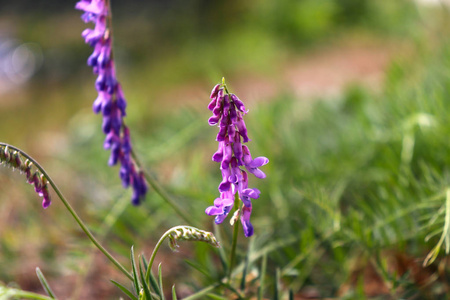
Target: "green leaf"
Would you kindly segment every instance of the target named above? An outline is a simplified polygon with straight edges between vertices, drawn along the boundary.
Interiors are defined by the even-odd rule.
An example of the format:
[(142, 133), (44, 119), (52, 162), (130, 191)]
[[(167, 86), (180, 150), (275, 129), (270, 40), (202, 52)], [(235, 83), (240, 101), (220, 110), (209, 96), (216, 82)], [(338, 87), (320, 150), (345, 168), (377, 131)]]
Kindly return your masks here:
[(177, 300), (178, 299), (176, 294), (175, 285), (173, 285), (172, 288), (172, 300)]
[(145, 282), (145, 277), (142, 268), (141, 260), (139, 258), (139, 271), (142, 284), (143, 288), (146, 298), (150, 300), (154, 298), (151, 295), (150, 290), (146, 281)]
[[(160, 299), (163, 291), (160, 291), (157, 281), (152, 272), (150, 272), (150, 284), (153, 289), (157, 295), (158, 295)], [(144, 258), (142, 257), (144, 265), (145, 267), (146, 262)]]
[(56, 298), (46, 279), (41, 271), (39, 267), (37, 267), (36, 270), (37, 277), (38, 277), (40, 282), (41, 282), (42, 287), (43, 287), (47, 294), (50, 298), (56, 299)]
[(273, 299), (276, 300), (280, 299), (279, 298), (280, 279), (280, 271), (277, 267), (276, 271), (276, 275), (274, 279), (275, 280), (274, 285), (274, 295)]
[(161, 300), (165, 300), (163, 289), (162, 274), (162, 264), (160, 263), (158, 267), (159, 286), (161, 293)]
[(242, 277), (240, 287), (241, 290), (245, 290), (246, 280), (247, 271), (249, 262), (249, 253), (247, 252), (246, 256), (245, 256), (243, 272), (242, 273)]
[(134, 256), (134, 246), (132, 246), (131, 249), (131, 261), (132, 265), (133, 279), (134, 284), (136, 293), (136, 295), (139, 295), (140, 291), (140, 287), (141, 288), (139, 283), (136, 270), (136, 266)]
[(130, 299), (134, 300), (138, 300), (138, 298), (132, 294), (132, 292), (130, 291), (125, 287), (119, 283), (113, 280), (109, 280), (130, 298)]
[(267, 264), (267, 254), (266, 252), (263, 256), (262, 261), (260, 277), (260, 284), (258, 296), (258, 300), (262, 300), (263, 298), (264, 290), (264, 286), (265, 282), (264, 279), (266, 274)]
[(148, 267), (148, 263), (147, 260), (146, 260), (144, 255), (141, 255), (141, 257), (144, 267), (145, 272), (147, 272)]

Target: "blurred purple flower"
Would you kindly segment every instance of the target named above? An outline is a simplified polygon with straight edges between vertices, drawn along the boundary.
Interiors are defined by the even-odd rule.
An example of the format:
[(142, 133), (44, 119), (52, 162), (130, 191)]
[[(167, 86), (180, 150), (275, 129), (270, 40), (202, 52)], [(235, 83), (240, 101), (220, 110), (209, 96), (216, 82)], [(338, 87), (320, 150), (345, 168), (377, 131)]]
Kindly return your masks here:
[(255, 188), (248, 188), (248, 176), (246, 171), (241, 168), (244, 167), (251, 173), (258, 178), (264, 178), (267, 176), (258, 168), (270, 162), (266, 157), (258, 157), (253, 159), (247, 146), (241, 144), (249, 142), (246, 126), (243, 117), (246, 113), (244, 104), (235, 94), (229, 94), (225, 84), (223, 83), (215, 86), (212, 90), (210, 98), (212, 99), (207, 108), (214, 113), (207, 122), (212, 126), (218, 124), (219, 130), (216, 139), (219, 143), (218, 150), (212, 155), (212, 160), (220, 163), (220, 167), (222, 174), (222, 181), (219, 186), (220, 197), (214, 201), (214, 205), (207, 208), (205, 212), (209, 215), (214, 216), (216, 224), (222, 223), (234, 206), (234, 202), (235, 194), (238, 193), (239, 197), (243, 204), (240, 218), (243, 226), (245, 236), (249, 237), (253, 235), (253, 227), (250, 221), (252, 206), (252, 199), (259, 199), (260, 191)]
[(90, 22), (94, 23), (94, 29), (90, 28), (86, 29), (82, 32), (82, 36), (87, 44), (91, 46), (94, 50), (87, 60), (87, 64), (93, 68), (93, 72), (98, 76), (95, 82), (95, 87), (98, 92), (98, 96), (93, 105), (93, 110), (96, 114), (101, 112), (103, 117), (102, 129), (106, 137), (104, 143), (104, 148), (110, 151), (110, 157), (108, 163), (111, 166), (116, 165), (119, 161), (121, 166), (119, 173), (122, 183), (125, 188), (129, 186), (133, 187), (133, 192), (131, 201), (134, 205), (138, 205), (145, 196), (147, 192), (147, 184), (142, 172), (134, 161), (131, 156), (131, 145), (129, 129), (124, 124), (123, 119), (126, 115), (126, 101), (121, 87), (116, 77), (115, 65), (112, 56), (111, 38), (107, 20), (109, 14), (108, 7), (106, 0), (82, 0), (77, 3), (75, 8), (83, 11), (82, 20), (87, 23)]

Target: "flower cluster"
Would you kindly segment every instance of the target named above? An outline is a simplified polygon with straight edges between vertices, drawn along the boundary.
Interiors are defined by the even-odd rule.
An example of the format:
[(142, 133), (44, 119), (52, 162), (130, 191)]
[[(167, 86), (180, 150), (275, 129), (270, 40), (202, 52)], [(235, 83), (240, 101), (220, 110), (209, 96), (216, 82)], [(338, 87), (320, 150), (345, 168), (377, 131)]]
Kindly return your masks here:
[(108, 9), (107, 0), (81, 0), (76, 5), (76, 9), (84, 11), (82, 18), (85, 23), (91, 22), (95, 24), (94, 28), (85, 29), (82, 33), (86, 43), (91, 46), (94, 50), (92, 54), (88, 59), (87, 64), (93, 68), (93, 72), (98, 75), (95, 85), (98, 95), (97, 99), (93, 102), (93, 111), (97, 113), (101, 112), (103, 116), (103, 121), (102, 128), (106, 138), (104, 142), (104, 148), (111, 151), (108, 165), (116, 165), (119, 161), (121, 165), (119, 175), (125, 188), (131, 185), (133, 189), (132, 203), (136, 205), (144, 198), (147, 192), (147, 185), (143, 173), (138, 167), (131, 156), (131, 147), (129, 130), (125, 125), (123, 119), (125, 116), (126, 101), (121, 87), (116, 77), (114, 61), (112, 57), (111, 38), (107, 22), (107, 18), (109, 13)]
[(23, 161), (18, 151), (12, 150), (7, 146), (0, 150), (0, 163), (3, 163), (7, 166), (17, 169), (22, 173), (26, 173), (27, 182), (33, 185), (36, 193), (43, 198), (42, 205), (44, 209), (48, 208), (51, 204), (51, 200), (48, 187), (48, 182), (46, 177), (37, 170), (33, 172), (32, 169), (33, 165), (32, 162), (27, 159)]
[[(208, 119), (211, 126), (219, 124), (219, 131), (216, 139), (219, 143), (218, 149), (212, 157), (212, 160), (220, 163), (220, 167), (223, 179), (218, 188), (221, 196), (214, 201), (214, 205), (207, 208), (205, 212), (209, 215), (214, 215), (216, 224), (222, 223), (233, 207), (236, 191), (243, 204), (240, 218), (244, 231), (246, 237), (253, 235), (253, 227), (250, 221), (250, 217), (252, 209), (252, 204), (251, 200), (259, 198), (260, 192), (257, 188), (248, 188), (248, 176), (247, 172), (251, 173), (258, 178), (264, 178), (267, 176), (258, 168), (270, 162), (266, 157), (258, 157), (253, 159), (247, 146), (242, 144), (249, 142), (246, 126), (244, 122), (243, 117), (247, 112), (243, 103), (235, 94), (229, 94), (226, 85), (224, 83), (215, 85), (210, 96), (212, 100), (208, 107), (214, 114)], [(245, 167), (246, 171), (241, 167)]]

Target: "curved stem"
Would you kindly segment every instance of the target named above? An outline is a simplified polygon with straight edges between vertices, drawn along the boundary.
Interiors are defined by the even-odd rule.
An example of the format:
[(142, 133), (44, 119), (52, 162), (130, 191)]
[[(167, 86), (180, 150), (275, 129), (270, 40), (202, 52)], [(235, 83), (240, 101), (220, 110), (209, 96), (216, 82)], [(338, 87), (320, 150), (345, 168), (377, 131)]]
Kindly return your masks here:
[(144, 170), (141, 163), (133, 149), (132, 148), (131, 153), (133, 159), (137, 165), (143, 172), (146, 180), (157, 194), (166, 202), (170, 205), (175, 212), (186, 222), (189, 224), (195, 225), (196, 223), (188, 217), (176, 203), (169, 195), (160, 185), (157, 181)]
[(146, 282), (149, 282), (150, 278), (151, 270), (156, 254), (164, 240), (174, 231), (180, 228), (192, 228), (194, 227), (184, 225), (180, 225), (180, 226), (173, 227), (166, 231), (161, 237), (155, 247), (153, 251), (149, 261), (147, 270), (145, 278)]
[(23, 156), (30, 160), (35, 166), (46, 178), (55, 191), (59, 198), (70, 213), (81, 228), (91, 241), (111, 262), (125, 275), (131, 280), (133, 279), (132, 275), (102, 246), (93, 235), (69, 203), (65, 198), (59, 189), (51, 178), (40, 164), (30, 156), (21, 150), (15, 147), (5, 143), (0, 142), (0, 146), (7, 147), (17, 151)]

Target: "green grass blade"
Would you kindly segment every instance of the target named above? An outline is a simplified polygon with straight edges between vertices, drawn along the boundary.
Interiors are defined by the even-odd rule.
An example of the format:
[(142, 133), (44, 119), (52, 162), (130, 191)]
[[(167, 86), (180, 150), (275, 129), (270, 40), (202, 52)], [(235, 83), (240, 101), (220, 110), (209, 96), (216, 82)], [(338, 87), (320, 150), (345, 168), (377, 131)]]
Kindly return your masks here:
[(144, 255), (141, 255), (141, 257), (144, 267), (145, 272), (147, 272), (148, 267), (148, 263), (147, 260), (146, 260)]
[(279, 300), (280, 278), (280, 271), (277, 267), (276, 271), (276, 275), (274, 279), (274, 295), (273, 299), (275, 300)]
[(56, 299), (56, 298), (53, 291), (52, 290), (45, 277), (41, 271), (39, 267), (37, 267), (36, 270), (37, 277), (38, 277), (41, 284), (47, 294), (50, 298)]
[(142, 285), (146, 299), (153, 299), (153, 297), (151, 295), (149, 287), (146, 281), (145, 282), (145, 277), (142, 266), (141, 260), (139, 257), (139, 269), (140, 277)]
[(241, 290), (245, 290), (246, 280), (247, 271), (249, 263), (249, 254), (248, 251), (245, 257), (244, 266), (242, 274), (242, 280), (241, 278), (240, 288)]
[(264, 290), (264, 286), (265, 282), (264, 279), (266, 274), (267, 264), (267, 254), (264, 254), (262, 260), (261, 270), (260, 279), (260, 283), (258, 296), (258, 300), (262, 300), (263, 298)]
[(183, 299), (185, 300), (189, 300), (204, 299), (205, 294), (206, 295), (213, 290), (219, 286), (221, 284), (216, 284), (209, 286)]
[(178, 299), (176, 294), (175, 285), (173, 285), (172, 288), (172, 300), (177, 300)]
[(158, 285), (157, 281), (153, 274), (150, 271), (150, 284), (153, 289), (157, 295), (161, 298), (162, 297), (162, 293), (163, 293), (160, 289)]
[(164, 293), (162, 277), (162, 264), (160, 263), (158, 267), (158, 274), (159, 284), (159, 288), (161, 292), (161, 300), (165, 300)]
[(136, 266), (134, 256), (134, 246), (132, 246), (131, 249), (131, 256), (130, 254), (132, 267), (133, 280), (135, 288), (136, 294), (139, 295), (140, 291), (140, 286), (137, 275)]
[(134, 294), (125, 287), (119, 283), (113, 280), (109, 280), (130, 298), (130, 299), (134, 300), (138, 300), (138, 299)]

